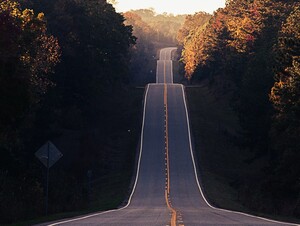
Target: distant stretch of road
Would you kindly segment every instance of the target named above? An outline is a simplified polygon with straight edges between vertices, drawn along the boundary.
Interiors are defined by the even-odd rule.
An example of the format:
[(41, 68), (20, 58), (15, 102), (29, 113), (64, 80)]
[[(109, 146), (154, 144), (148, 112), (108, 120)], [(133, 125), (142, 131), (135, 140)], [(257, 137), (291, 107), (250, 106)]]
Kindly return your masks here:
[(185, 98), (184, 87), (179, 84), (173, 84), (172, 53), (177, 48), (166, 48), (161, 50), (160, 54), (160, 58), (157, 63), (157, 75), (155, 84), (149, 84), (146, 89), (141, 137), (141, 143), (135, 183), (130, 197), (126, 206), (120, 209), (102, 212), (52, 223), (42, 224), (51, 226), (58, 225), (95, 225), (118, 226), (122, 225), (129, 226), (164, 226), (227, 225), (293, 225), (291, 224), (274, 221), (244, 214), (215, 208), (208, 203), (203, 194), (201, 189), (196, 170), (191, 142), (188, 113)]

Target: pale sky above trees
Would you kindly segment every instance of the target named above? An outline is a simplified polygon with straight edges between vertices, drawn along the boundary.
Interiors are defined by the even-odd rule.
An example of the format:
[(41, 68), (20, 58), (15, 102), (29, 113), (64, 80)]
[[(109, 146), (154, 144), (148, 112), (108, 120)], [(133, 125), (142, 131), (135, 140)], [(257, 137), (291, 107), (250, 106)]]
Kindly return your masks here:
[(158, 13), (162, 13), (164, 12), (176, 14), (193, 14), (194, 12), (203, 11), (210, 13), (221, 7), (225, 7), (225, 0), (183, 0), (145, 0), (143, 1), (139, 0), (117, 0), (115, 5), (117, 12), (123, 12), (128, 11), (132, 9), (142, 9), (153, 8)]

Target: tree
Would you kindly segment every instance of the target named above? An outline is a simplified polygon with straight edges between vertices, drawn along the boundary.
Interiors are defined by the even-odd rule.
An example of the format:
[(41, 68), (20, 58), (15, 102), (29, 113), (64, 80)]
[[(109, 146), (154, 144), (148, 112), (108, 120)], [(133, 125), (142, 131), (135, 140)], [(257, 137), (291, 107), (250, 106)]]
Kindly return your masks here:
[[(299, 29), (299, 2), (290, 0), (286, 1), (256, 0), (231, 0), (226, 2), (226, 8), (217, 10), (204, 28), (191, 29), (189, 35), (185, 35), (182, 57), (185, 64), (186, 76), (194, 81), (206, 78), (214, 95), (225, 100), (229, 100), (229, 104), (235, 111), (239, 119), (239, 123), (242, 129), (239, 144), (246, 149), (254, 156), (250, 162), (254, 162), (258, 159), (269, 159), (265, 164), (264, 172), (257, 172), (252, 176), (258, 178), (264, 175), (264, 179), (256, 182), (258, 186), (252, 196), (246, 195), (242, 202), (248, 206), (257, 210), (276, 211), (282, 213), (291, 206), (295, 206), (288, 214), (299, 214), (299, 185), (298, 181), (300, 170), (297, 161), (299, 157), (299, 94)], [(251, 200), (256, 200), (255, 203), (259, 203), (258, 196), (254, 194), (264, 194), (260, 198), (265, 197), (266, 201), (251, 207)], [(243, 193), (243, 187), (250, 187), (253, 181), (241, 183), (239, 192)], [(271, 205), (265, 205), (268, 201)]]
[(42, 208), (42, 201), (43, 192), (42, 187), (32, 175), (30, 170), (32, 166), (28, 167), (28, 159), (33, 158), (32, 152), (25, 148), (28, 136), (33, 126), (38, 106), (47, 91), (53, 84), (51, 76), (55, 66), (60, 60), (61, 51), (57, 40), (54, 36), (47, 34), (46, 22), (43, 13), (35, 14), (33, 10), (27, 9), (23, 10), (18, 2), (11, 0), (4, 0), (0, 2), (0, 98), (0, 150), (1, 154), (0, 165), (0, 224), (4, 222), (10, 222), (14, 219), (18, 219), (22, 216), (26, 216), (28, 212), (39, 214)]
[[(275, 161), (272, 163), (273, 171), (276, 177), (271, 177), (271, 185), (276, 181), (276, 186), (285, 191), (288, 191), (289, 196), (296, 200), (299, 200), (299, 194), (298, 189), (300, 185), (298, 179), (300, 175), (300, 170), (298, 162), (300, 155), (299, 143), (300, 135), (300, 49), (300, 27), (298, 22), (300, 18), (300, 7), (298, 3), (283, 25), (279, 35), (276, 51), (277, 53), (277, 66), (275, 70), (275, 82), (270, 94), (270, 99), (275, 109), (275, 114), (273, 118), (271, 134), (273, 153)], [(297, 202), (293, 210), (295, 213), (299, 214), (300, 210), (300, 206)], [(282, 197), (287, 196), (284, 194), (278, 194)]]
[(102, 107), (106, 106), (111, 107), (111, 99), (107, 99), (106, 96), (114, 96), (118, 90), (122, 88), (129, 80), (129, 47), (135, 43), (135, 39), (132, 35), (132, 27), (124, 25), (124, 17), (116, 12), (111, 4), (109, 4), (104, 0), (77, 1), (73, 0), (59, 0), (49, 1), (44, 0), (40, 1), (34, 1), (32, 6), (45, 12), (49, 28), (58, 39), (62, 49), (62, 55), (61, 62), (57, 68), (54, 80), (56, 86), (50, 94), (55, 95), (57, 100), (56, 107), (62, 111), (62, 115), (76, 115), (82, 119), (78, 120), (69, 117), (60, 121), (63, 125), (63, 127), (76, 128), (90, 124), (94, 124), (93, 120), (103, 120), (97, 116), (99, 112), (103, 112)]
[(6, 133), (14, 131), (18, 128), (19, 123), (24, 119), (35, 103), (39, 102), (41, 97), (52, 83), (48, 76), (53, 70), (55, 65), (59, 62), (60, 56), (60, 48), (57, 39), (53, 36), (47, 34), (46, 24), (43, 13), (35, 15), (33, 11), (28, 9), (22, 10), (20, 6), (16, 1), (6, 0), (0, 3), (0, 19), (1, 23), (0, 30), (1, 35), (0, 40), (0, 71), (1, 89), (0, 106), (1, 110), (0, 115), (0, 140), (10, 137)]
[(198, 12), (193, 15), (187, 15), (185, 19), (184, 23), (180, 29), (179, 30), (177, 35), (177, 39), (180, 45), (183, 45), (184, 43), (184, 39), (195, 30), (200, 27), (201, 27), (207, 23), (211, 17), (211, 15), (207, 13), (203, 12)]
[(184, 23), (182, 27), (178, 32), (177, 37), (179, 44), (183, 46), (182, 59), (185, 65), (185, 72), (186, 72), (185, 76), (190, 79), (197, 66), (201, 62), (205, 61), (202, 54), (203, 48), (206, 42), (204, 33), (207, 23), (212, 16), (204, 12), (200, 12), (193, 15), (187, 15)]
[(175, 15), (165, 13), (161, 14), (156, 14), (155, 10), (151, 8), (149, 9), (132, 10), (129, 12), (139, 15), (143, 21), (147, 23), (156, 33), (157, 34), (153, 37), (154, 41), (161, 43), (169, 43), (167, 44), (172, 45), (176, 44), (176, 38), (178, 30), (179, 30), (183, 23), (186, 15), (181, 15), (173, 16)]
[(131, 83), (137, 84), (144, 85), (150, 82), (152, 82), (155, 77), (153, 68), (154, 68), (156, 62), (154, 58), (156, 54), (155, 42), (156, 38), (156, 33), (154, 29), (147, 23), (137, 14), (131, 11), (130, 11), (123, 14), (125, 18), (125, 24), (132, 26), (133, 30), (133, 35), (137, 38), (136, 45), (132, 46), (131, 51), (131, 62), (130, 66), (131, 72)]

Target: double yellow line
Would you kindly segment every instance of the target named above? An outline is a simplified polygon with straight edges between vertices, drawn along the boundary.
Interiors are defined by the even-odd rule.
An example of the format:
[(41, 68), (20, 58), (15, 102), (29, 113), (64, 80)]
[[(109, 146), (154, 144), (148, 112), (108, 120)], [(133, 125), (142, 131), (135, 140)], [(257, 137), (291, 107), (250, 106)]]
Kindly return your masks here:
[(167, 205), (172, 214), (171, 219), (171, 226), (176, 226), (177, 216), (177, 212), (172, 206), (170, 198), (170, 168), (169, 153), (169, 149), (168, 130), (168, 105), (167, 94), (168, 96), (167, 90), (168, 92), (166, 81), (166, 65), (164, 60), (164, 101), (165, 121), (165, 153), (166, 177), (165, 197)]

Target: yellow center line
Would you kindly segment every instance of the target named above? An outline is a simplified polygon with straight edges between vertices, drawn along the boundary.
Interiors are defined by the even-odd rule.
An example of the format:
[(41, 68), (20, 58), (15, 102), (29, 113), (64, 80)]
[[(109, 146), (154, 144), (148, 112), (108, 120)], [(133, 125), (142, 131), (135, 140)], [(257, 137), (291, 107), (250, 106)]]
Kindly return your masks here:
[(164, 84), (166, 84), (166, 64), (164, 60)]
[(171, 219), (171, 226), (175, 226), (177, 225), (176, 220), (177, 222), (177, 212), (172, 206), (170, 198), (170, 170), (169, 153), (169, 149), (168, 130), (168, 108), (167, 93), (166, 74), (166, 69), (165, 60), (164, 63), (164, 98), (165, 118), (165, 148), (166, 154), (166, 180), (165, 197), (167, 205), (172, 214)]
[(170, 173), (169, 154), (169, 149), (168, 132), (168, 110), (167, 93), (167, 86), (168, 85), (164, 84), (164, 97), (165, 115), (165, 139), (166, 155), (166, 159), (167, 175), (167, 179), (166, 177), (167, 183), (167, 192), (169, 195), (170, 191)]
[(171, 206), (170, 193), (170, 171), (169, 154), (169, 150), (168, 131), (168, 111), (167, 92), (167, 85), (165, 82), (164, 87), (164, 97), (165, 115), (165, 135), (166, 155), (166, 166), (167, 170), (166, 181), (167, 186), (165, 190), (165, 196), (166, 202), (168, 207), (172, 213), (171, 220), (171, 226), (176, 226), (177, 213), (175, 209)]

